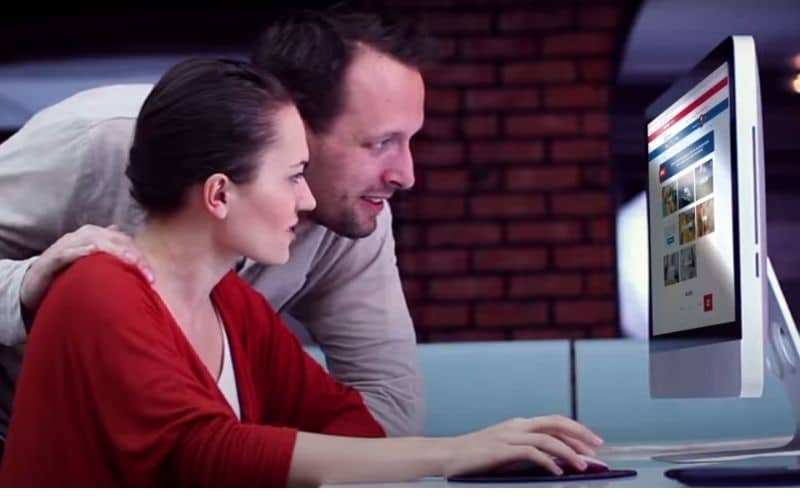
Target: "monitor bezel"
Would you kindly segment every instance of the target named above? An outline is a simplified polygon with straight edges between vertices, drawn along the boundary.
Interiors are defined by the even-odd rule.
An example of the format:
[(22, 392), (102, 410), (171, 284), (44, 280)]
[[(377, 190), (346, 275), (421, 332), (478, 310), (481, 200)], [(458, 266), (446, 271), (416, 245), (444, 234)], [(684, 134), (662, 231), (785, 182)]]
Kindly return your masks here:
[[(738, 166), (738, 152), (736, 90), (736, 80), (734, 76), (734, 44), (731, 36), (724, 40), (655, 100), (645, 110), (645, 126), (665, 111), (673, 104), (722, 65), (727, 63), (727, 70), (729, 94), (729, 106), (731, 159), (732, 232), (734, 266), (734, 321), (701, 327), (654, 335), (653, 318), (653, 272), (651, 255), (648, 251), (648, 336), (652, 347), (657, 350), (661, 347), (668, 349), (674, 348), (674, 341), (691, 341), (685, 347), (692, 345), (703, 345), (742, 339), (741, 279), (739, 261), (741, 253), (739, 235)], [(647, 189), (647, 208), (648, 248), (650, 248), (653, 230), (650, 218), (651, 191), (650, 186), (650, 166), (648, 160)], [(645, 158), (648, 158), (647, 143), (644, 144)]]

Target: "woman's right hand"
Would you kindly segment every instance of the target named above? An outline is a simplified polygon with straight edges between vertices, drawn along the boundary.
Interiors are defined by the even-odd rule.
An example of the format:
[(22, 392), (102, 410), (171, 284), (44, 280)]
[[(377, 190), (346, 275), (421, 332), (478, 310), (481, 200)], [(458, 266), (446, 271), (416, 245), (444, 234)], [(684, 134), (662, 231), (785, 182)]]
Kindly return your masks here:
[(484, 472), (514, 462), (527, 460), (544, 467), (554, 474), (559, 475), (564, 471), (555, 463), (554, 458), (559, 458), (578, 470), (584, 470), (587, 464), (578, 454), (593, 455), (595, 449), (603, 443), (602, 439), (582, 424), (561, 415), (530, 418), (515, 418), (472, 433), (452, 438), (449, 444), (449, 456), (443, 471), (445, 477)]

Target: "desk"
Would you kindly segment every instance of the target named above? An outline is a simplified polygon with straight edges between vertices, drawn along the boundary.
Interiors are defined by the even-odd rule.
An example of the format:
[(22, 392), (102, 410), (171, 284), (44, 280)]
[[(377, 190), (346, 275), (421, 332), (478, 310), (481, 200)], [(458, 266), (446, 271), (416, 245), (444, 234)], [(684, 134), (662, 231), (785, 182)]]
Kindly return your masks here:
[(690, 451), (711, 451), (741, 448), (770, 448), (785, 444), (789, 437), (750, 440), (722, 441), (699, 443), (655, 443), (619, 446), (607, 446), (599, 450), (598, 457), (607, 463), (614, 469), (632, 469), (637, 471), (637, 476), (625, 478), (578, 481), (537, 482), (523, 483), (467, 483), (449, 482), (443, 478), (433, 477), (410, 482), (361, 484), (355, 485), (343, 485), (343, 487), (436, 488), (474, 488), (478, 487), (505, 488), (539, 487), (560, 488), (590, 487), (597, 488), (651, 488), (686, 487), (681, 482), (665, 477), (664, 472), (669, 469), (692, 466), (688, 464), (676, 464), (653, 460), (652, 455)]

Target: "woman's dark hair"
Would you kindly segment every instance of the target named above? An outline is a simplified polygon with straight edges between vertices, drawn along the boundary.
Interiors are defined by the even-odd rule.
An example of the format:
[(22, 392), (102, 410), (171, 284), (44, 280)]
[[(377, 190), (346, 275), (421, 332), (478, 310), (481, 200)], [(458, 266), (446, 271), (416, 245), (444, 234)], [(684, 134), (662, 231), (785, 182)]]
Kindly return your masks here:
[(433, 40), (409, 20), (392, 18), (387, 15), (368, 12), (354, 12), (338, 5), (323, 11), (305, 10), (286, 12), (271, 23), (257, 40), (252, 52), (252, 62), (259, 67), (267, 68), (276, 75), (291, 93), (303, 118), (312, 130), (324, 134), (343, 107), (343, 80), (345, 72), (354, 58), (358, 46), (362, 45), (387, 55), (413, 68), (419, 68), (435, 59)]
[(150, 215), (173, 212), (182, 206), (187, 190), (194, 185), (202, 183), (213, 173), (223, 173), (236, 183), (246, 183), (256, 176), (257, 158), (277, 138), (273, 121), (276, 110), (293, 103), (290, 95), (274, 76), (245, 62), (226, 59), (190, 59), (174, 66), (159, 80), (146, 99), (138, 116), (126, 174), (132, 182), (131, 195)]

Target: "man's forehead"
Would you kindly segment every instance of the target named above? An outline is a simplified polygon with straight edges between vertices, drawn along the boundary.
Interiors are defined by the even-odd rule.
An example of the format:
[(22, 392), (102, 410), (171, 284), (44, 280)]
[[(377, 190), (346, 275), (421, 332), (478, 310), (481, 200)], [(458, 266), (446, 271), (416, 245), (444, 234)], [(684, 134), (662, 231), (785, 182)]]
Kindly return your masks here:
[(423, 110), (424, 86), (419, 70), (409, 66), (387, 55), (370, 48), (359, 48), (344, 76), (342, 118), (358, 119), (358, 117), (370, 119), (385, 115), (397, 115), (397, 118), (419, 114), (419, 121)]
[(411, 97), (422, 85), (422, 78), (419, 70), (403, 63), (389, 55), (369, 48), (362, 48), (357, 50), (355, 55), (344, 76), (344, 97), (349, 101), (356, 101), (361, 97), (378, 97), (387, 100)]

